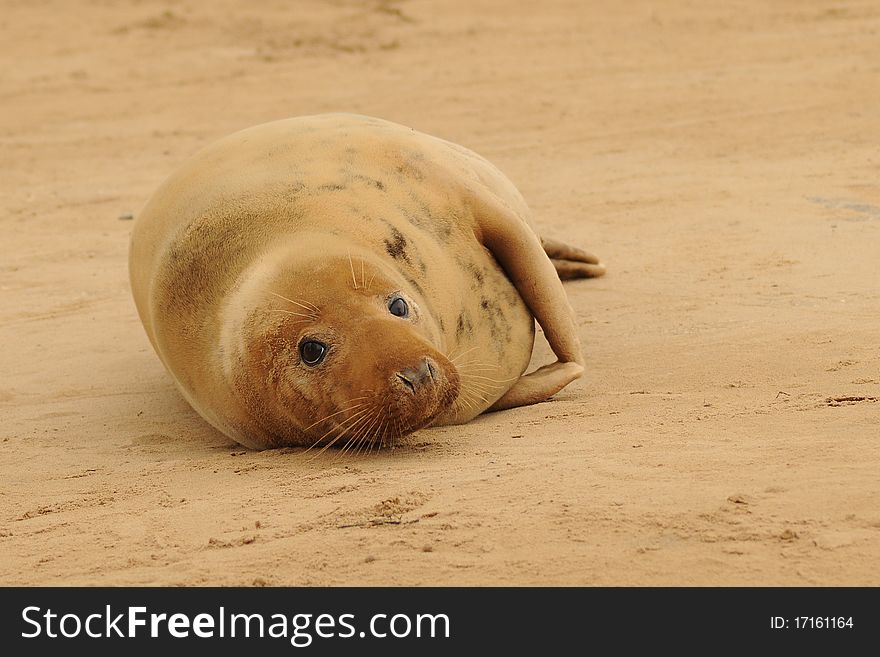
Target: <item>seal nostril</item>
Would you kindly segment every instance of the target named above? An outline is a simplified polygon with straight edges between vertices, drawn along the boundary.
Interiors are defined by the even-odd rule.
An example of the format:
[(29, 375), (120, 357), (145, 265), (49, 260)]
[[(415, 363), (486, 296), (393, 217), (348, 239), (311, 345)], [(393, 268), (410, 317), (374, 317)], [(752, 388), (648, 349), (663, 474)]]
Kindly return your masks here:
[(402, 373), (397, 373), (397, 377), (401, 380), (411, 393), (415, 394), (415, 388), (413, 382)]
[(417, 389), (427, 385), (432, 387), (436, 380), (436, 373), (433, 367), (430, 363), (427, 358), (423, 358), (416, 368), (410, 367), (401, 370), (395, 374), (409, 389), (414, 395)]

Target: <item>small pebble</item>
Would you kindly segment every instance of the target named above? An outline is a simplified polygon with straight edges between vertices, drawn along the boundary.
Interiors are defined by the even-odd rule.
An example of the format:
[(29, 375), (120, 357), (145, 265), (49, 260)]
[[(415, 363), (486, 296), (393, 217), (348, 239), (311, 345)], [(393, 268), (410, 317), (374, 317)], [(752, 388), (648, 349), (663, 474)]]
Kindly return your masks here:
[(118, 216), (118, 220), (127, 221), (132, 220), (134, 219), (134, 215), (130, 213), (125, 213)]

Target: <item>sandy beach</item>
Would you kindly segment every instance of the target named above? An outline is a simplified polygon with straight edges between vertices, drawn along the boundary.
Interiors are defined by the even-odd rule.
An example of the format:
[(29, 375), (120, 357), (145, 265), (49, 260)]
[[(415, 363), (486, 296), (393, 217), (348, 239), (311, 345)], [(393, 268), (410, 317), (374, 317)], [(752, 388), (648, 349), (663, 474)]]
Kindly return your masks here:
[[(0, 15), (0, 223), (0, 360), (0, 584), (58, 585), (880, 585), (880, 5), (852, 0), (709, 3), (493, 0), (175, 1), (2, 1)], [(519, 186), (542, 232), (580, 245), (602, 256), (608, 276), (566, 284), (587, 358), (587, 376), (545, 404), (485, 415), (468, 425), (419, 431), (393, 450), (309, 459), (294, 449), (247, 451), (213, 430), (183, 400), (148, 343), (129, 292), (127, 253), (132, 221), (160, 182), (197, 149), (231, 132), (270, 120), (333, 110), (376, 115), (464, 145), (489, 158)], [(546, 343), (539, 343), (533, 364), (551, 360)]]

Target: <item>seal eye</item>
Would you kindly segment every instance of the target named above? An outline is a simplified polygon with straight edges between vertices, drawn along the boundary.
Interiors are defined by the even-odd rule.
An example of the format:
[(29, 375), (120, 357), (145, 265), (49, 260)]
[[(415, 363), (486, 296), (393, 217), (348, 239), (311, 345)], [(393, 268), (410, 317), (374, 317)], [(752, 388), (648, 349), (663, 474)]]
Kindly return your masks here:
[(408, 317), (409, 311), (407, 302), (402, 297), (395, 297), (389, 302), (388, 308), (391, 314), (403, 318)]
[(300, 346), (300, 354), (303, 362), (307, 365), (314, 366), (320, 363), (325, 357), (327, 350), (326, 345), (320, 342), (312, 340), (304, 341)]

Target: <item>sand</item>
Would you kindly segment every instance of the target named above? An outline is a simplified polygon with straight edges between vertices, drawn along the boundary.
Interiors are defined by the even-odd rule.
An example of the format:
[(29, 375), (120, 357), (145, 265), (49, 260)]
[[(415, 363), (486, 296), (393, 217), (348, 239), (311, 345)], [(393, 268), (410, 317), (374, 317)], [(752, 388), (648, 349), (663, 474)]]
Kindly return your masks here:
[[(880, 585), (880, 153), (880, 7), (870, 2), (533, 2), (444, 0), (299, 2), (5, 2), (0, 13), (0, 104), (2, 260), (0, 264), (0, 409), (0, 584), (371, 585)], [(587, 355), (588, 376), (547, 403), (482, 417), (467, 426), (420, 431), (394, 451), (306, 460), (296, 450), (246, 451), (211, 429), (181, 399), (147, 341), (131, 300), (126, 270), (131, 221), (163, 178), (198, 148), (230, 132), (269, 120), (328, 110), (377, 115), (467, 145), (496, 163), (522, 189), (543, 232), (597, 251), (610, 268), (606, 278), (567, 284)], [(542, 343), (534, 363), (550, 358)]]

